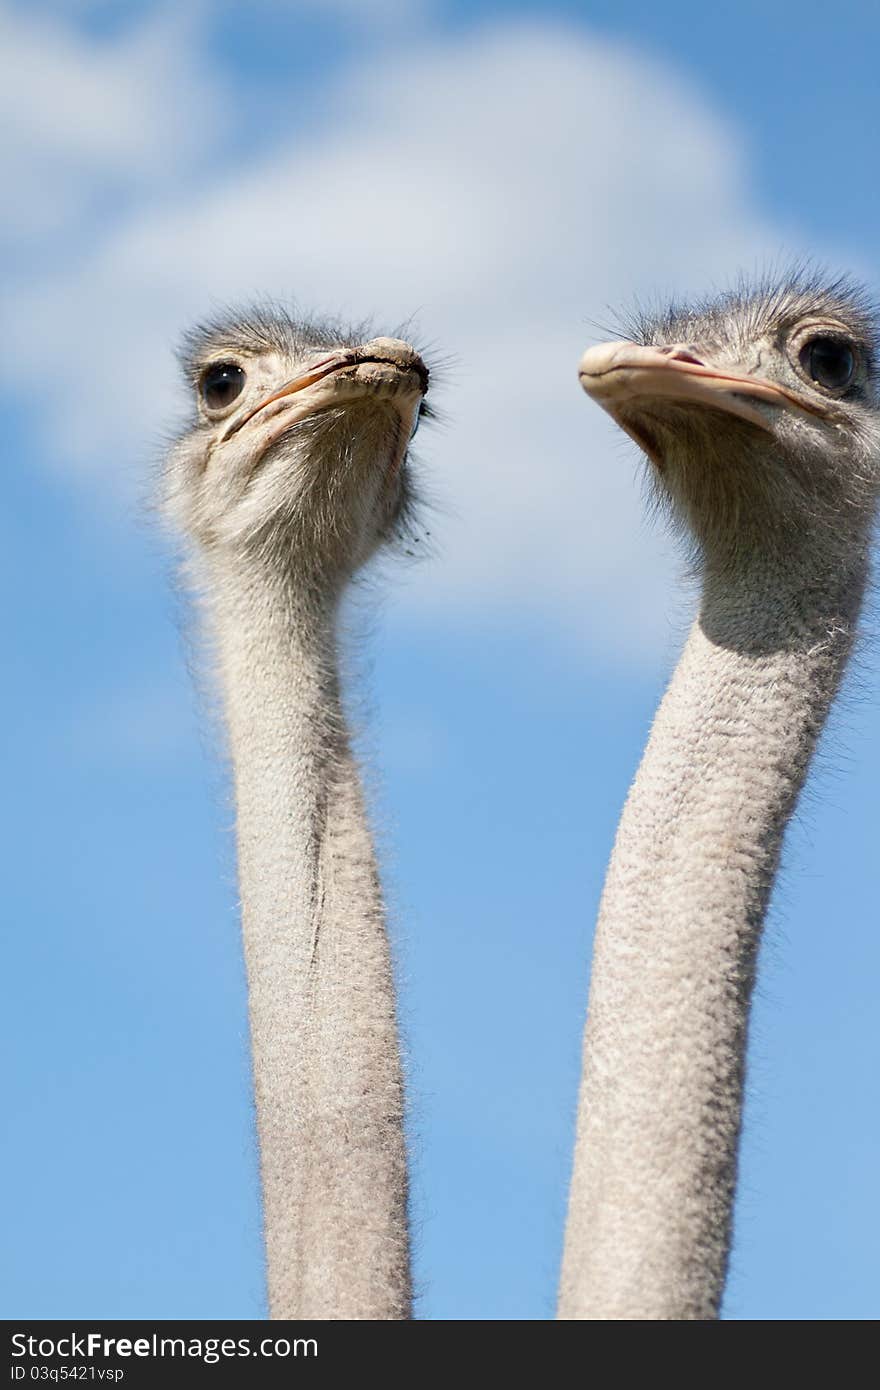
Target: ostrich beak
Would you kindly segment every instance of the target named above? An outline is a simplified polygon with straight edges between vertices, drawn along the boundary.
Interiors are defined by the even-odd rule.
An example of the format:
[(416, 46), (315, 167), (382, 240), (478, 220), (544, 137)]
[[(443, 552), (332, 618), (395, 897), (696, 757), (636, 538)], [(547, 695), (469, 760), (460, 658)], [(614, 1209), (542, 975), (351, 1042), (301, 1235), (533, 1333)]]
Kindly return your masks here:
[(378, 338), (360, 346), (340, 351), (318, 361), (266, 397), (249, 411), (231, 421), (217, 442), (224, 442), (267, 407), (310, 387), (343, 368), (372, 363), (389, 366), (401, 372), (412, 374), (419, 381), (417, 396), (424, 396), (428, 388), (428, 370), (420, 356), (407, 344), (395, 339)]
[(686, 345), (660, 347), (642, 346), (624, 341), (603, 344), (587, 349), (579, 365), (579, 380), (586, 393), (600, 404), (659, 466), (663, 464), (637, 426), (621, 418), (621, 410), (653, 400), (665, 400), (711, 407), (745, 420), (767, 431), (772, 431), (771, 420), (754, 402), (765, 401), (781, 408), (794, 408), (814, 414), (822, 413), (811, 402), (777, 383), (720, 369), (704, 362)]
[(225, 442), (268, 405), (299, 392), (316, 383), (332, 373), (357, 361), (356, 350), (352, 349), (337, 353), (321, 360), (286, 383), (273, 393), (261, 401), (247, 413), (231, 421), (221, 436), (219, 442)]

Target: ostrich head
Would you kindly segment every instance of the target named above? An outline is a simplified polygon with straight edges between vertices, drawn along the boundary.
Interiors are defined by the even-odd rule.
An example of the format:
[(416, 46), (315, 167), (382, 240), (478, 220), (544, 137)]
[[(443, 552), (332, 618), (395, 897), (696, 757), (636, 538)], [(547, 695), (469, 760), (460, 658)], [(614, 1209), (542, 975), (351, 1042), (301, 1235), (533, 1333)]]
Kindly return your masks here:
[(256, 310), (242, 315), (231, 314), (189, 334), (181, 358), (193, 394), (194, 416), (167, 456), (165, 494), (166, 512), (203, 550), (252, 554), (292, 572), (301, 581), (340, 587), (393, 532), (411, 497), (407, 450), (423, 409), (429, 374), (418, 352), (401, 340), (341, 331), (337, 326), (298, 321), (279, 311)]
[(798, 565), (798, 558), (822, 571), (867, 540), (880, 482), (876, 319), (862, 293), (842, 281), (828, 283), (803, 272), (780, 282), (732, 291), (715, 300), (631, 322), (627, 339), (589, 348), (580, 364), (580, 384), (640, 446), (650, 460), (658, 493), (695, 543), (705, 565)]

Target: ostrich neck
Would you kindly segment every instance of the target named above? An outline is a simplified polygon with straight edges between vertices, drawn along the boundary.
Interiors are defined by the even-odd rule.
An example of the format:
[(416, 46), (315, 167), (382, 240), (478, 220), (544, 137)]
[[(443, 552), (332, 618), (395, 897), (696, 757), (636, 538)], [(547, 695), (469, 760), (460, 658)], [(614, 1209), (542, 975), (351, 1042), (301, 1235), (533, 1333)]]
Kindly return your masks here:
[(271, 1316), (277, 1318), (389, 1319), (409, 1317), (410, 1298), (402, 1087), (390, 960), (381, 894), (356, 766), (353, 761), (339, 697), (334, 600), (303, 602), (292, 582), (238, 562), (214, 573), (210, 584), (234, 774), (241, 911), (248, 984)]
[(866, 577), (859, 564), (819, 583), (795, 566), (705, 576), (701, 611), (657, 715), (644, 756), (623, 813), (606, 880), (595, 943), (576, 1145), (560, 1294), (559, 1317), (596, 1319), (708, 1319), (718, 1314), (729, 1249), (750, 1000), (761, 928), (785, 830), (848, 656)]

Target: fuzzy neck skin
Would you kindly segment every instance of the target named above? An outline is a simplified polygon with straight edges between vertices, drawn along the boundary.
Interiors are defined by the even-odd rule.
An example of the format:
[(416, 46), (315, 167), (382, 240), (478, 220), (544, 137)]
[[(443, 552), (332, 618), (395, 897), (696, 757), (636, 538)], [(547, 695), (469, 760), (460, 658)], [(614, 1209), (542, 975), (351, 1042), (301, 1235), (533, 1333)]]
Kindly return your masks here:
[(359, 782), (340, 705), (335, 644), (335, 601), (303, 601), (293, 580), (243, 558), (213, 559), (207, 589), (221, 672), (235, 785), (239, 876), (262, 1177), (270, 1311), (272, 1319), (403, 1319), (411, 1313), (402, 1083), (391, 968), (381, 892)]
[(866, 544), (861, 559), (825, 568), (820, 581), (806, 557), (799, 574), (796, 558), (720, 572), (706, 569), (701, 611), (660, 708), (624, 810), (606, 880), (595, 942), (576, 1144), (558, 1310), (562, 1319), (655, 1320), (713, 1319), (718, 1316), (730, 1244), (750, 1000), (762, 925), (786, 827), (848, 657), (866, 579)]

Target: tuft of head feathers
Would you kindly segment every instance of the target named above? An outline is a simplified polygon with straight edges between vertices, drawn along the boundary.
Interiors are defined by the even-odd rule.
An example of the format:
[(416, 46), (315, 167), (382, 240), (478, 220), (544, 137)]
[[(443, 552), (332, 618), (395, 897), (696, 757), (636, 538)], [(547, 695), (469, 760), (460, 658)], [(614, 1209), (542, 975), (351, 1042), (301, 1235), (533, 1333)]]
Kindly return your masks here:
[(657, 308), (636, 304), (617, 319), (620, 336), (640, 345), (662, 345), (691, 341), (745, 344), (765, 335), (778, 334), (808, 317), (836, 319), (846, 325), (862, 347), (873, 371), (880, 345), (880, 308), (864, 287), (847, 275), (829, 276), (822, 268), (805, 263), (796, 265), (780, 274), (769, 271), (753, 279), (741, 274), (732, 286), (714, 295), (687, 302), (673, 301)]

